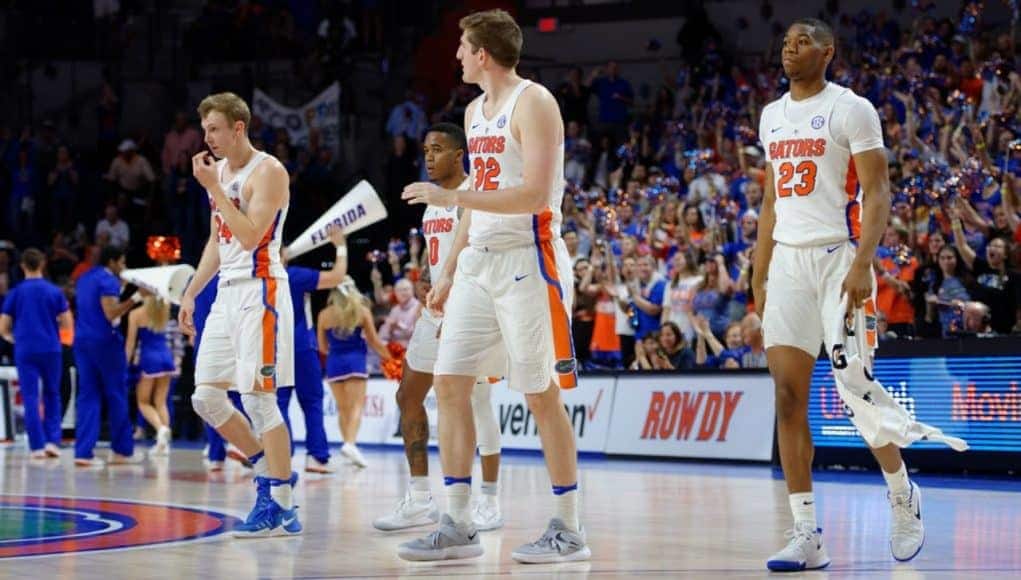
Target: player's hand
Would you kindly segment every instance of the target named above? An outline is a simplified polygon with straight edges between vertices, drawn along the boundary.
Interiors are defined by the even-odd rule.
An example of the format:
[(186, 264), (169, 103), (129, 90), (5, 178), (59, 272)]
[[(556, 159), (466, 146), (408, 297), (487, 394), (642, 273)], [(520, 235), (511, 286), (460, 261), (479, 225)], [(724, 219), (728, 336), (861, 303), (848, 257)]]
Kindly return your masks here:
[(186, 335), (194, 337), (197, 334), (194, 325), (193, 317), (195, 305), (194, 298), (184, 295), (181, 299), (179, 307), (178, 321), (180, 330)]
[(425, 182), (418, 182), (407, 185), (402, 192), (402, 199), (407, 201), (410, 205), (421, 204), (426, 204), (441, 207), (447, 207), (455, 205), (455, 201), (456, 191), (443, 189), (433, 183)]
[(433, 314), (438, 316), (443, 314), (445, 303), (449, 294), (452, 284), (451, 278), (443, 272), (432, 286), (427, 296), (426, 306)]
[(211, 154), (207, 151), (202, 151), (192, 157), (193, 174), (199, 184), (208, 190), (212, 190), (218, 184), (219, 180), (217, 173), (215, 161)]
[(861, 308), (865, 301), (871, 297), (873, 276), (870, 265), (866, 263), (864, 267), (857, 265), (852, 265), (843, 282), (841, 288), (841, 299), (846, 295), (848, 300), (848, 315), (853, 309)]

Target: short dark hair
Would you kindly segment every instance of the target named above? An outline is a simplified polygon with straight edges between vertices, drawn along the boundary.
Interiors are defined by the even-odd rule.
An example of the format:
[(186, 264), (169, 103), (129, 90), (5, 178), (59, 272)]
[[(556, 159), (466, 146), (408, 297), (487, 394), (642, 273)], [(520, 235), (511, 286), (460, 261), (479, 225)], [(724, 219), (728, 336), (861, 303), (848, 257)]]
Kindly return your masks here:
[(433, 132), (444, 134), (450, 138), (454, 146), (461, 149), (462, 151), (467, 152), (467, 143), (466, 136), (463, 129), (459, 126), (455, 124), (447, 122), (443, 122), (432, 125), (427, 131), (427, 134)]
[(104, 246), (101, 251), (99, 265), (104, 267), (108, 266), (111, 262), (119, 261), (125, 254), (124, 250), (118, 246), (112, 245)]
[(800, 25), (813, 29), (809, 35), (817, 42), (824, 45), (835, 45), (835, 38), (832, 29), (826, 22), (816, 18), (806, 17), (808, 18), (799, 18), (792, 22), (791, 26)]
[(27, 270), (34, 271), (40, 270), (45, 261), (45, 254), (37, 248), (32, 247), (25, 250), (21, 256), (20, 262)]

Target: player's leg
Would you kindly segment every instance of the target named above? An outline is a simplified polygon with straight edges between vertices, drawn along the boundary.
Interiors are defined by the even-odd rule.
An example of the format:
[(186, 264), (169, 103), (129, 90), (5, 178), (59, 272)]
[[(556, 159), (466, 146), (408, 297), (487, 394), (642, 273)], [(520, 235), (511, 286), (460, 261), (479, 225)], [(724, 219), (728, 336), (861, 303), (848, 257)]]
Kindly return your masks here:
[(365, 378), (356, 377), (332, 383), (331, 387), (338, 404), (338, 418), (341, 432), (344, 442), (341, 448), (340, 453), (357, 466), (362, 468), (367, 467), (368, 463), (357, 447), (357, 439), (362, 417), (366, 395), (367, 383)]
[(822, 342), (823, 334), (819, 300), (813, 279), (818, 275), (811, 258), (810, 249), (795, 249), (778, 244), (774, 250), (768, 277), (763, 325), (767, 362), (775, 387), (778, 444), (794, 525), (787, 545), (768, 559), (767, 568), (777, 571), (791, 571), (822, 568), (829, 564), (829, 558), (822, 544), (821, 531), (817, 522), (811, 472), (814, 450), (807, 416), (811, 377)]
[[(433, 375), (414, 370), (405, 358), (400, 384), (396, 396), (400, 417), (401, 432), (410, 473), (410, 483), (406, 493), (397, 504), (393, 512), (375, 520), (372, 526), (383, 531), (397, 530), (436, 523), (439, 519), (439, 512), (431, 494), (428, 476), (428, 458), (429, 424), (424, 402), (433, 381)], [(409, 347), (408, 357), (412, 357), (415, 341), (414, 337)]]
[(473, 522), (478, 530), (485, 531), (499, 528), (504, 525), (500, 508), (498, 480), (499, 476), (501, 446), (499, 425), (493, 410), (491, 399), (492, 384), (483, 376), (475, 383), (471, 397), (474, 424), (483, 480), (481, 486), (481, 492), (472, 509)]

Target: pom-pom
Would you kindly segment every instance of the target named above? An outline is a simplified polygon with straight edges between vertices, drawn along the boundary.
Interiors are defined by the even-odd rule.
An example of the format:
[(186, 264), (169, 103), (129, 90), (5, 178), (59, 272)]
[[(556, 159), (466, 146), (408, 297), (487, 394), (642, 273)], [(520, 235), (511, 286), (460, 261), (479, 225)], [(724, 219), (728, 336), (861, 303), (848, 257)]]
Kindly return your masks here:
[(155, 262), (176, 262), (180, 260), (181, 256), (181, 246), (180, 239), (175, 236), (151, 236), (147, 239), (146, 248), (147, 255)]
[(406, 349), (403, 345), (397, 342), (388, 342), (387, 349), (392, 358), (381, 362), (381, 371), (385, 378), (392, 380), (400, 381), (402, 377), (403, 362), (405, 357)]

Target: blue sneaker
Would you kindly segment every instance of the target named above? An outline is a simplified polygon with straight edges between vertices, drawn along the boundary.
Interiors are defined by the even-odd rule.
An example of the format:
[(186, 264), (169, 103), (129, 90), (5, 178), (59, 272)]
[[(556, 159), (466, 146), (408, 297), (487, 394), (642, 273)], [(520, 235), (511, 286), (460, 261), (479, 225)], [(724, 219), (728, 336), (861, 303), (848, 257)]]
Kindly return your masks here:
[[(257, 490), (257, 496), (256, 501), (252, 509), (246, 518), (244, 523), (251, 523), (261, 510), (265, 509), (267, 503), (271, 501), (270, 482), (270, 477), (255, 476), (254, 480)], [(289, 480), (289, 485), (293, 488), (296, 484), (298, 480), (298, 473), (293, 471)]]
[(287, 511), (270, 498), (263, 509), (254, 515), (251, 522), (246, 522), (234, 528), (232, 533), (235, 538), (260, 538), (301, 534), (303, 528), (297, 516), (297, 506)]

